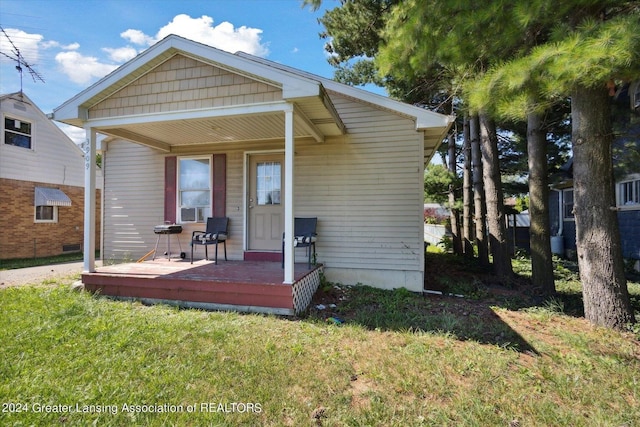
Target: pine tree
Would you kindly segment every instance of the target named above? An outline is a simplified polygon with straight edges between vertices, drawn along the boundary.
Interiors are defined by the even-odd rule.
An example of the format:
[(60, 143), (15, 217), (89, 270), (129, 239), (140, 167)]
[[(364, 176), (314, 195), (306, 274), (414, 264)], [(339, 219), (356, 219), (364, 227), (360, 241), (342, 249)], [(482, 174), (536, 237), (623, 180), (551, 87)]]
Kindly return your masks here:
[(561, 3), (541, 0), (535, 4), (546, 6), (536, 9), (535, 19), (555, 27), (548, 41), (490, 71), (469, 89), (471, 103), (483, 109), (489, 104), (498, 112), (505, 115), (520, 116), (541, 111), (566, 96), (571, 96), (573, 137), (574, 210), (576, 225), (576, 241), (586, 318), (594, 324), (622, 329), (625, 324), (635, 321), (629, 298), (624, 271), (615, 205), (611, 150), (612, 132), (607, 85), (612, 79), (627, 80), (640, 78), (640, 1), (606, 1), (574, 0)]
[[(498, 19), (505, 2), (497, 1), (479, 4), (462, 0), (439, 1), (435, 0), (408, 0), (397, 5), (392, 9), (383, 34), (383, 43), (376, 58), (376, 63), (383, 74), (396, 77), (415, 78), (421, 75), (425, 69), (441, 68), (449, 71), (452, 81), (459, 85), (475, 73), (481, 73), (492, 63), (515, 51), (518, 43), (506, 36), (514, 34), (514, 27), (509, 21)], [(500, 178), (496, 128), (488, 120), (480, 120), (483, 128), (491, 131), (482, 138), (482, 160), (489, 234), (494, 270), (502, 282), (510, 282), (512, 273), (511, 259), (507, 246), (502, 193), (502, 183)], [(477, 228), (476, 241), (482, 246), (484, 235)], [(483, 248), (479, 247), (480, 260), (484, 262)], [(476, 214), (476, 224), (483, 219)], [(502, 34), (501, 38), (490, 37), (494, 34)], [(487, 115), (481, 111), (481, 117)]]

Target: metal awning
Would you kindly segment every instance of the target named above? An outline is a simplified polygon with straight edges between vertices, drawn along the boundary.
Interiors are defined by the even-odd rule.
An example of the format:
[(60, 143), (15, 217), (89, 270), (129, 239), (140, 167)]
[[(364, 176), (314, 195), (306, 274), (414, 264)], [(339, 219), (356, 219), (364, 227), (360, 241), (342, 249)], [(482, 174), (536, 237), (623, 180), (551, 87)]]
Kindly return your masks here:
[(44, 187), (35, 187), (35, 195), (34, 206), (71, 206), (71, 199), (62, 191), (60, 189)]

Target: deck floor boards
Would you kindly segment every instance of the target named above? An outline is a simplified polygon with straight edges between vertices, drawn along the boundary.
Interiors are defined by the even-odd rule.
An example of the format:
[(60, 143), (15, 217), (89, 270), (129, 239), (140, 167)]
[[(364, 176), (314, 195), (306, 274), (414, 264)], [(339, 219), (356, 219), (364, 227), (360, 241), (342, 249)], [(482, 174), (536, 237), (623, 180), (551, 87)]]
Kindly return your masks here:
[[(244, 311), (262, 311), (288, 314), (294, 310), (294, 293), (292, 285), (283, 284), (284, 272), (280, 262), (240, 261), (219, 261), (217, 265), (214, 261), (199, 260), (192, 264), (187, 260), (158, 258), (150, 261), (102, 266), (91, 273), (83, 273), (82, 280), (87, 290), (114, 297), (152, 300), (158, 302), (176, 302), (180, 305), (199, 304), (204, 307), (207, 303), (212, 309), (221, 308), (237, 309)], [(296, 263), (294, 279), (298, 283), (318, 267), (308, 268), (306, 263)]]

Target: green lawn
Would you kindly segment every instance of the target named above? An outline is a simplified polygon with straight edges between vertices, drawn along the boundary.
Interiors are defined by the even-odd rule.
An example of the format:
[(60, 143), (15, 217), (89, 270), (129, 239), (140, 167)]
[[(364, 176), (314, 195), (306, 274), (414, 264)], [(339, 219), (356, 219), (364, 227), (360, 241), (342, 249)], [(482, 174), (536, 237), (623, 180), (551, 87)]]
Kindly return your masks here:
[[(325, 286), (323, 296), (336, 302), (337, 307), (323, 310), (313, 308), (306, 318), (290, 319), (272, 316), (197, 311), (114, 301), (70, 290), (72, 278), (51, 284), (0, 289), (0, 425), (122, 425), (183, 426), (221, 425), (290, 426), (429, 426), (434, 425), (507, 426), (516, 419), (521, 426), (640, 426), (640, 343), (635, 335), (592, 327), (574, 313), (565, 314), (563, 293), (554, 304), (533, 308), (509, 292), (493, 294), (479, 292), (475, 298), (424, 297), (406, 292)], [(341, 326), (325, 320), (331, 314), (345, 321)], [(640, 295), (640, 285), (629, 284), (636, 301)]]
[(77, 261), (83, 260), (83, 254), (79, 252), (70, 253), (56, 256), (36, 258), (28, 258), (10, 259), (0, 260), (0, 271), (5, 270), (30, 267), (54, 264)]

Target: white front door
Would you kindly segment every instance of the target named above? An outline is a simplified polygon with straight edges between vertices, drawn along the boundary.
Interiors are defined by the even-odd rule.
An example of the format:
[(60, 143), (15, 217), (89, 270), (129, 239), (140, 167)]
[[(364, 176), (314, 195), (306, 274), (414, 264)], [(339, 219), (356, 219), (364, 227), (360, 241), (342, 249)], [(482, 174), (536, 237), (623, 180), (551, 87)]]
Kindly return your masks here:
[(284, 229), (284, 184), (283, 180), (284, 172), (284, 155), (279, 154), (269, 154), (249, 155), (248, 198), (247, 202), (249, 219), (248, 224), (248, 249), (259, 251), (280, 251), (282, 247), (282, 236)]

